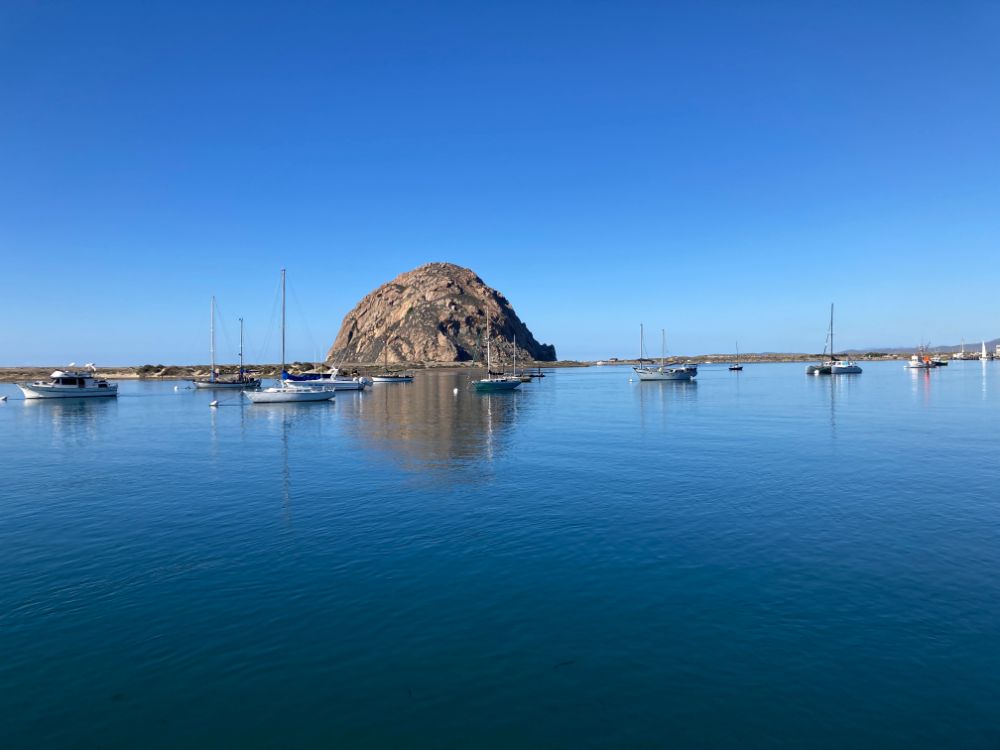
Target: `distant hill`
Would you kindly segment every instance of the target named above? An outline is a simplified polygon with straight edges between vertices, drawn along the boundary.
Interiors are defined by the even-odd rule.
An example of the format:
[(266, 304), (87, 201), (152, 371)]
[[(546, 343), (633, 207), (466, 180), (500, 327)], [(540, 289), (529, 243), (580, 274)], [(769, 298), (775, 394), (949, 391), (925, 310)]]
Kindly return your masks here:
[[(916, 344), (906, 347), (873, 347), (845, 350), (841, 353), (854, 354), (862, 354), (870, 352), (877, 352), (889, 354), (902, 354), (915, 352), (917, 347)], [(961, 350), (961, 345), (933, 345), (929, 346), (929, 351), (937, 353), (955, 353)], [(981, 350), (982, 341), (966, 341), (964, 351), (977, 353)], [(987, 352), (993, 353), (997, 344), (1000, 344), (1000, 337), (986, 341)]]
[(366, 295), (345, 317), (326, 359), (337, 362), (376, 363), (387, 358), (390, 363), (441, 362), (459, 362), (482, 359), (488, 317), (493, 351), (504, 362), (511, 362), (516, 341), (518, 360), (555, 361), (555, 346), (539, 343), (517, 315), (505, 296), (489, 286), (471, 270), (451, 263), (430, 263), (402, 274)]

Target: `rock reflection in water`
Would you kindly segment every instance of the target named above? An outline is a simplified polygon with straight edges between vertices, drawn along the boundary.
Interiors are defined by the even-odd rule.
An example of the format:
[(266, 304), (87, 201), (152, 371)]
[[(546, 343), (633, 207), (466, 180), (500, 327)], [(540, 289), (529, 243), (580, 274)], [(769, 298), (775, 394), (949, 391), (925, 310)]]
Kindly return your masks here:
[(526, 395), (517, 391), (491, 394), (475, 392), (471, 386), (472, 375), (466, 371), (421, 372), (412, 384), (378, 384), (360, 397), (338, 399), (338, 410), (346, 430), (356, 430), (356, 438), (363, 447), (390, 453), (411, 468), (452, 467), (452, 463), (494, 458), (508, 447), (517, 415), (518, 403)]

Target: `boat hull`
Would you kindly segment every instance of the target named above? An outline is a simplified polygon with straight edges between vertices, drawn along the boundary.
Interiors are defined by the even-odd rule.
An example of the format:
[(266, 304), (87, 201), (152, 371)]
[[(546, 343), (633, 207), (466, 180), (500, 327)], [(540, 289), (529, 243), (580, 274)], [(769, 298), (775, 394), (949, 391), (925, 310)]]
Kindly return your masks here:
[(413, 376), (373, 376), (371, 380), (375, 383), (408, 383), (413, 382), (414, 378)]
[(481, 380), (473, 382), (474, 389), (479, 392), (488, 392), (509, 391), (517, 389), (521, 384), (520, 379), (492, 379), (488, 380)]
[(288, 403), (317, 402), (331, 401), (336, 397), (333, 389), (291, 387), (293, 388), (271, 388), (254, 391), (244, 391), (244, 395), (254, 404)]
[(831, 366), (831, 374), (859, 374), (862, 372), (862, 368), (853, 364), (848, 365), (835, 365)]
[(198, 380), (191, 381), (197, 389), (211, 389), (215, 390), (222, 389), (234, 390), (260, 388), (261, 382), (259, 379), (236, 382)]
[(366, 378), (334, 378), (324, 377), (322, 378), (306, 380), (288, 380), (282, 381), (294, 384), (294, 387), (303, 388), (322, 388), (333, 389), (339, 391), (346, 391), (353, 390), (357, 391), (364, 390), (369, 384)]
[(108, 398), (117, 396), (117, 384), (110, 384), (105, 387), (89, 387), (85, 388), (61, 386), (50, 386), (39, 384), (16, 384), (22, 392), (25, 399), (90, 398)]
[(640, 381), (644, 382), (659, 381), (689, 381), (697, 374), (688, 368), (676, 368), (660, 367), (658, 368), (633, 368)]

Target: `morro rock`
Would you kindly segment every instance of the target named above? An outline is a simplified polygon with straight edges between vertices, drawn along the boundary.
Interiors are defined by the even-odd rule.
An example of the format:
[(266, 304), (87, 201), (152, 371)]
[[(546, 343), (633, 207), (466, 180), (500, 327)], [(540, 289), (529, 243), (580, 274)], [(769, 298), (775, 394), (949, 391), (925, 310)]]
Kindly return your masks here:
[(389, 362), (459, 362), (484, 359), (486, 326), (488, 315), (493, 352), (504, 362), (510, 362), (516, 340), (518, 360), (555, 361), (555, 346), (539, 343), (517, 315), (504, 295), (487, 285), (471, 270), (449, 263), (438, 262), (424, 265), (402, 274), (365, 296), (345, 318), (326, 359), (338, 362), (376, 363), (384, 360), (387, 347)]

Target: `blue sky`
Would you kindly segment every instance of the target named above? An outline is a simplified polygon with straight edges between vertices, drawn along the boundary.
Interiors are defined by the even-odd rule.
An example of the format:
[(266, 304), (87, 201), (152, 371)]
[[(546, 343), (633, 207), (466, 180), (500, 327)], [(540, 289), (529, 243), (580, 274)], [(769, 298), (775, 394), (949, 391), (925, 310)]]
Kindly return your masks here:
[(563, 359), (634, 355), (638, 324), (667, 329), (672, 352), (759, 351), (821, 349), (829, 303), (836, 300), (838, 340), (844, 347), (956, 342), (1000, 335), (996, 264), (1000, 223), (1000, 9), (996, 2), (717, 2), (203, 2), (77, 2), (9, 0), (0, 7), (0, 364), (192, 362), (206, 360), (208, 298), (215, 293), (233, 339), (239, 314), (247, 320), (250, 356), (276, 360), (275, 338), (265, 341), (280, 267), (287, 267), (297, 303), (290, 304), (290, 358), (323, 356), (345, 314), (362, 295), (405, 270), (436, 259), (465, 264), (506, 294), (540, 341), (554, 343)]

